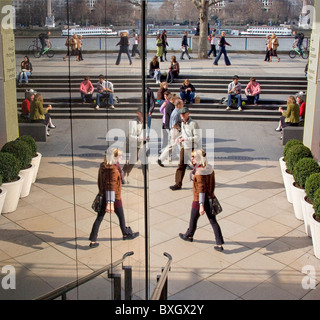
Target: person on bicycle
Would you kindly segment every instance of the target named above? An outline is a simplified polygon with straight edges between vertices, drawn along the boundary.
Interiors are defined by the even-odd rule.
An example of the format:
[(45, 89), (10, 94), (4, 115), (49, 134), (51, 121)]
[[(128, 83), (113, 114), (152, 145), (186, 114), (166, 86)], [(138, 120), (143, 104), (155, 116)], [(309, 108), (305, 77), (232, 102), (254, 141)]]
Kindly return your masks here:
[(49, 32), (48, 30), (47, 33), (43, 33), (39, 34), (39, 39), (42, 47), (40, 53), (40, 55), (42, 55), (46, 47), (49, 47), (49, 37), (51, 34), (50, 30)]
[(294, 47), (298, 48), (298, 50), (301, 56), (302, 54), (303, 56), (303, 51), (302, 46), (304, 38), (304, 34), (303, 33), (299, 33), (298, 35), (297, 31), (293, 31), (293, 34), (295, 38), (293, 46)]

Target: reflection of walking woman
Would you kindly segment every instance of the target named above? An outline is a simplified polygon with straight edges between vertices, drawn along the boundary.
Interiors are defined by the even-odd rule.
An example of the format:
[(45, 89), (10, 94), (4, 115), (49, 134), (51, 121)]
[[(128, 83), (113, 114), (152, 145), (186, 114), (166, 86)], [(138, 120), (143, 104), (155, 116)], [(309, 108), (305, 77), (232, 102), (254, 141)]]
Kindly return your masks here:
[(209, 198), (214, 198), (215, 180), (215, 173), (211, 165), (207, 163), (206, 153), (202, 150), (197, 150), (197, 149), (192, 152), (192, 160), (194, 167), (193, 171), (191, 173), (191, 178), (193, 181), (193, 200), (189, 225), (189, 227), (185, 234), (179, 233), (180, 238), (186, 241), (192, 242), (194, 234), (197, 228), (197, 222), (200, 216), (206, 214), (213, 229), (217, 245), (213, 248), (221, 252), (223, 249), (224, 240), (218, 223), (215, 216), (210, 211)]
[(129, 48), (129, 37), (128, 33), (124, 32), (123, 31), (120, 35), (120, 40), (117, 44), (117, 46), (120, 45), (120, 48), (116, 62), (116, 65), (119, 65), (121, 60), (121, 56), (123, 52), (124, 53), (127, 54), (129, 61), (130, 65), (132, 64), (131, 55), (130, 57)]
[(98, 182), (99, 194), (103, 196), (103, 205), (92, 227), (89, 239), (90, 241), (90, 247), (96, 247), (100, 244), (96, 243), (99, 228), (106, 212), (112, 214), (113, 212), (118, 216), (121, 231), (123, 235), (123, 240), (130, 240), (136, 238), (139, 234), (139, 232), (132, 232), (131, 227), (126, 227), (124, 214), (121, 197), (121, 190), (123, 175), (123, 171), (120, 164), (122, 153), (118, 148), (114, 149), (108, 149), (107, 153), (104, 160), (100, 165), (98, 176)]
[(218, 65), (218, 62), (222, 55), (223, 54), (224, 54), (225, 64), (229, 66), (230, 65), (231, 65), (230, 61), (227, 55), (226, 49), (226, 45), (231, 46), (225, 39), (226, 33), (223, 31), (221, 34), (221, 36), (219, 42), (219, 53), (215, 60), (214, 61), (213, 65)]
[(265, 41), (266, 47), (266, 55), (264, 61), (268, 61), (269, 63), (270, 59), (270, 53), (271, 55), (270, 47), (271, 49), (270, 44), (270, 37), (268, 34), (266, 37), (266, 43)]
[[(167, 39), (167, 35), (166, 30), (163, 30), (161, 36), (162, 43), (163, 47), (163, 53), (165, 61), (167, 61), (167, 56), (166, 58), (167, 53), (167, 49), (166, 48), (168, 45)], [(161, 56), (161, 60), (163, 63), (163, 59)]]
[(272, 57), (277, 57), (278, 62), (280, 62), (280, 59), (277, 54), (277, 49), (279, 45), (279, 43), (278, 39), (274, 33), (273, 33), (270, 40), (270, 50), (271, 48), (270, 62), (272, 62)]

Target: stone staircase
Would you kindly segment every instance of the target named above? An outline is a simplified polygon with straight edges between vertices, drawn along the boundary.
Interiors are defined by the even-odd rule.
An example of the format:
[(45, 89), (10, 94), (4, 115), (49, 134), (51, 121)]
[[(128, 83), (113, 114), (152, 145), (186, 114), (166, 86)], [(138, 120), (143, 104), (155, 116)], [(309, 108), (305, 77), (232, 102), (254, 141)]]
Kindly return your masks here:
[[(226, 112), (226, 103), (220, 103), (222, 97), (227, 97), (227, 87), (231, 80), (228, 76), (213, 76), (190, 75), (176, 80), (174, 84), (169, 84), (169, 90), (173, 93), (179, 94), (179, 89), (184, 79), (188, 77), (196, 89), (196, 95), (200, 97), (200, 102), (188, 105), (193, 119), (206, 120), (232, 120), (255, 121), (278, 121), (280, 115), (278, 111), (279, 106), (285, 107), (287, 97), (301, 91), (307, 91), (307, 81), (304, 77), (266, 76), (257, 78), (262, 88), (262, 92), (258, 106), (246, 105), (240, 113), (236, 108)], [(79, 86), (84, 77), (78, 75), (66, 76), (55, 76), (33, 75), (30, 79), (29, 86), (17, 87), (18, 105), (18, 112), (20, 109), (20, 105), (24, 97), (24, 93), (27, 88), (31, 88), (42, 94), (46, 105), (50, 104), (54, 107), (50, 112), (53, 118), (60, 119), (99, 119), (103, 118), (114, 119), (129, 119), (133, 117), (137, 109), (141, 104), (141, 77), (133, 75), (123, 76), (114, 75), (107, 78), (114, 84), (115, 94), (120, 100), (113, 110), (101, 107), (99, 110), (95, 110), (95, 103), (82, 104), (79, 92)], [(147, 85), (154, 91), (155, 95), (160, 85), (155, 85), (155, 80), (147, 78)], [(249, 77), (243, 77), (239, 74), (243, 89), (242, 97), (245, 98), (244, 87), (249, 81)], [(153, 118), (163, 118), (158, 106), (153, 114)], [(90, 76), (94, 87), (98, 80), (98, 76)]]

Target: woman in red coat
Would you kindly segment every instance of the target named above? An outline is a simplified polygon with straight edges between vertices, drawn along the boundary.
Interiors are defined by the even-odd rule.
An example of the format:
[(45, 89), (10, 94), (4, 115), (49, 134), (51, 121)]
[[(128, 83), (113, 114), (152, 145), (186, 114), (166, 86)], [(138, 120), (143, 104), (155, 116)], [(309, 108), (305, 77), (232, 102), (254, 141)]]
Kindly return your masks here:
[(123, 240), (130, 240), (136, 238), (139, 234), (139, 232), (133, 232), (130, 227), (126, 227), (124, 214), (121, 197), (121, 191), (123, 176), (123, 171), (120, 164), (122, 153), (118, 148), (114, 149), (109, 149), (104, 160), (100, 165), (98, 176), (98, 182), (99, 194), (103, 196), (103, 205), (92, 227), (92, 230), (89, 239), (91, 241), (89, 246), (93, 248), (98, 246), (97, 240), (98, 230), (106, 212), (110, 214), (115, 213), (118, 218), (121, 231), (123, 235)]
[(193, 181), (193, 200), (189, 225), (189, 227), (185, 234), (179, 233), (180, 238), (186, 241), (192, 242), (194, 234), (197, 228), (197, 222), (200, 216), (206, 214), (215, 234), (216, 243), (217, 245), (213, 248), (219, 252), (223, 251), (223, 247), (224, 241), (219, 224), (218, 223), (215, 216), (210, 211), (209, 199), (214, 197), (215, 181), (215, 173), (211, 165), (207, 163), (206, 153), (202, 150), (194, 150), (192, 153), (192, 160), (194, 167), (193, 171), (191, 173), (191, 178)]

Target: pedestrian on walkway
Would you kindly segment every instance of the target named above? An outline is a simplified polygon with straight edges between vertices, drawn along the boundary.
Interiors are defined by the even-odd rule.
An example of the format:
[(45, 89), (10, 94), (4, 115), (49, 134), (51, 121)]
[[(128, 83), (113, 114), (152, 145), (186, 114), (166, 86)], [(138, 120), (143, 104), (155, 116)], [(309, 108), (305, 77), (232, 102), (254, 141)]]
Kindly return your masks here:
[(83, 44), (82, 35), (79, 35), (78, 40), (77, 46), (78, 52), (78, 61), (82, 61), (84, 60), (83, 57), (82, 53), (83, 51)]
[(165, 167), (164, 166), (163, 162), (171, 155), (172, 155), (174, 150), (180, 145), (176, 143), (176, 139), (180, 136), (181, 128), (181, 118), (179, 112), (179, 110), (183, 108), (184, 105), (182, 100), (181, 99), (177, 99), (173, 94), (169, 102), (175, 106), (170, 116), (169, 123), (169, 141), (168, 145), (164, 148), (160, 155), (158, 159), (158, 163), (161, 167)]
[(146, 172), (146, 164), (143, 164), (145, 157), (143, 153), (145, 149), (146, 140), (144, 140), (143, 121), (143, 114), (141, 110), (136, 110), (137, 117), (129, 122), (128, 144), (127, 149), (127, 153), (129, 154), (129, 158), (123, 167), (124, 175), (124, 180), (128, 183), (128, 178), (131, 172), (138, 160), (142, 161), (141, 168), (144, 176)]
[(228, 57), (226, 49), (226, 45), (231, 46), (225, 39), (226, 34), (224, 30), (221, 34), (221, 36), (218, 44), (219, 46), (219, 51), (218, 55), (215, 59), (213, 64), (216, 65), (218, 65), (218, 61), (219, 61), (223, 53), (224, 55), (225, 63), (227, 66), (231, 65), (231, 63)]
[[(163, 30), (161, 36), (162, 43), (163, 47), (163, 50), (164, 60), (167, 61), (167, 48), (168, 44), (167, 39), (167, 31), (165, 30)], [(163, 61), (163, 58), (161, 57), (162, 60), (160, 61)]]
[(271, 48), (270, 40), (271, 42), (270, 35), (266, 35), (266, 43), (265, 41), (266, 49), (266, 55), (264, 61), (270, 62)]
[(210, 56), (212, 52), (214, 58), (215, 57), (217, 56), (216, 51), (216, 29), (214, 29), (212, 33), (208, 36), (208, 38), (211, 48), (208, 53), (208, 59)]
[(224, 241), (220, 227), (216, 219), (216, 216), (211, 213), (209, 199), (214, 199), (215, 181), (215, 173), (212, 167), (208, 162), (204, 151), (199, 149), (192, 152), (192, 161), (194, 168), (191, 174), (191, 179), (193, 182), (193, 200), (190, 219), (189, 223), (189, 227), (185, 233), (180, 233), (179, 237), (185, 241), (193, 242), (193, 237), (197, 228), (197, 223), (200, 216), (206, 214), (214, 232), (216, 243), (215, 250), (222, 252)]
[(200, 128), (197, 122), (191, 119), (189, 109), (186, 107), (181, 108), (179, 111), (182, 120), (181, 125), (181, 134), (177, 139), (177, 143), (180, 143), (181, 148), (180, 151), (180, 157), (178, 167), (175, 174), (175, 184), (169, 187), (173, 191), (182, 189), (182, 184), (185, 173), (187, 167), (189, 162), (191, 162), (191, 153), (193, 149), (199, 148), (201, 134), (200, 136)]
[(103, 204), (92, 227), (89, 239), (91, 241), (89, 247), (94, 248), (100, 244), (97, 241), (99, 228), (106, 212), (110, 214), (115, 213), (119, 219), (119, 223), (123, 238), (123, 240), (131, 240), (139, 236), (139, 232), (133, 232), (130, 227), (126, 226), (124, 213), (121, 196), (122, 180), (123, 172), (120, 164), (122, 156), (122, 151), (117, 148), (111, 148), (107, 150), (104, 161), (100, 165), (98, 175), (98, 183), (99, 193), (102, 197), (102, 202)]
[(136, 54), (138, 54), (140, 59), (141, 54), (139, 48), (138, 50), (139, 40), (139, 36), (135, 30), (134, 28), (132, 31), (133, 32), (131, 40), (132, 46), (132, 50), (131, 57), (135, 57)]
[(190, 61), (191, 57), (192, 58), (189, 54), (188, 49), (189, 48), (188, 41), (188, 33), (189, 32), (185, 31), (183, 37), (182, 36), (181, 48), (182, 52), (180, 58), (180, 60), (184, 60), (184, 54), (186, 54)]
[(163, 46), (161, 38), (161, 34), (157, 34), (156, 39), (156, 46), (157, 50), (156, 55), (159, 59), (160, 57), (160, 61), (163, 62)]
[(120, 47), (118, 55), (116, 62), (116, 65), (119, 65), (121, 61), (121, 57), (122, 53), (128, 54), (127, 55), (131, 66), (132, 62), (129, 51), (129, 36), (127, 32), (121, 32), (120, 37), (120, 41), (116, 44), (117, 46), (119, 45)]
[(270, 58), (270, 62), (272, 62), (272, 57), (276, 57), (278, 61), (279, 63), (280, 61), (280, 59), (277, 54), (277, 48), (279, 47), (279, 43), (278, 39), (275, 34), (274, 32), (271, 37), (269, 47), (271, 51)]

